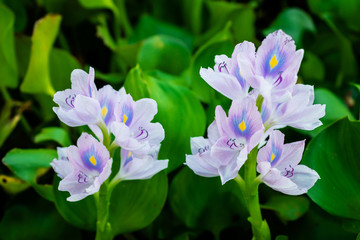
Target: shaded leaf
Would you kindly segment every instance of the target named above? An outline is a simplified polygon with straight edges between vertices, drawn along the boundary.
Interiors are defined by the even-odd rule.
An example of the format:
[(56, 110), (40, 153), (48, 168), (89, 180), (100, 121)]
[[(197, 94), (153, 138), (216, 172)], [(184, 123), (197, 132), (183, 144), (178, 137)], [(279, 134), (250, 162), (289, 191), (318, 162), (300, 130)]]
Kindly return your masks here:
[(292, 37), (298, 47), (302, 47), (302, 37), (304, 32), (307, 31), (314, 33), (316, 32), (315, 26), (310, 15), (309, 15), (304, 11), (298, 8), (289, 8), (282, 11), (277, 17), (271, 25), (263, 31), (265, 36), (279, 29), (281, 29)]
[(27, 183), (27, 182), (12, 176), (0, 175), (0, 184), (7, 193), (12, 194), (16, 194), (25, 190), (31, 186)]
[(15, 46), (14, 37), (14, 23), (15, 19), (14, 15), (11, 10), (1, 3), (0, 4), (0, 64), (0, 73), (1, 77), (0, 86), (13, 88), (17, 87), (18, 83), (18, 72), (14, 44)]
[(360, 139), (360, 122), (349, 121), (347, 118), (343, 118), (324, 130), (311, 140), (305, 152), (302, 163), (317, 171), (321, 178), (308, 192), (308, 194), (312, 200), (324, 209), (332, 214), (353, 219), (360, 220), (360, 197), (359, 193), (360, 185), (360, 163), (358, 160), (358, 151)]
[(129, 72), (125, 82), (125, 88), (136, 100), (145, 97), (149, 97), (155, 100), (158, 105), (158, 113), (155, 115), (154, 122), (160, 122), (164, 128), (165, 132), (165, 139), (162, 143), (159, 156), (159, 159), (170, 159), (168, 171), (175, 169), (183, 163), (185, 159), (185, 153), (189, 152), (190, 148), (190, 137), (203, 135), (205, 130), (205, 113), (203, 108), (199, 101), (191, 91), (185, 87), (177, 85), (175, 83), (161, 79), (157, 79), (148, 75), (141, 71), (138, 66)]
[(95, 200), (93, 196), (89, 196), (84, 199), (80, 201), (74, 202), (70, 202), (65, 199), (71, 195), (67, 192), (61, 191), (58, 190), (58, 186), (61, 179), (55, 175), (53, 186), (53, 190), (54, 198), (55, 205), (60, 214), (66, 221), (75, 226), (82, 229), (91, 230), (96, 230), (97, 210)]
[(281, 220), (286, 221), (292, 221), (296, 220), (302, 216), (308, 211), (310, 204), (309, 200), (305, 197), (301, 196), (276, 195), (275, 195), (274, 195), (270, 197), (270, 198), (265, 204), (261, 206), (262, 208), (271, 210), (276, 211)]
[(115, 188), (111, 198), (109, 220), (114, 236), (120, 234), (141, 229), (150, 224), (160, 213), (165, 203), (168, 189), (167, 177), (165, 173), (162, 172), (157, 174), (150, 179), (146, 180), (128, 181), (120, 182)]
[(145, 71), (150, 71), (158, 69), (171, 74), (177, 75), (184, 71), (189, 65), (191, 52), (182, 40), (170, 36), (162, 35), (158, 35), (149, 38), (145, 40), (140, 50), (138, 57), (138, 62), (141, 68)]

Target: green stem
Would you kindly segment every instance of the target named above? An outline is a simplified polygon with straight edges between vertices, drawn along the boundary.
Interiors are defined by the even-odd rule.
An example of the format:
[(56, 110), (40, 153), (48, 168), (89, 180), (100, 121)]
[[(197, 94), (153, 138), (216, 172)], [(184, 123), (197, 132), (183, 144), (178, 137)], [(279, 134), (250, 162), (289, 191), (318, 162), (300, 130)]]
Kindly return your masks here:
[(94, 194), (97, 206), (97, 217), (96, 236), (95, 240), (111, 240), (112, 238), (111, 226), (109, 222), (108, 221), (109, 211), (111, 192), (109, 191), (107, 182), (102, 184), (98, 193)]
[(245, 188), (244, 195), (245, 199), (249, 212), (250, 216), (248, 220), (250, 221), (252, 228), (253, 235), (253, 239), (260, 240), (266, 240), (270, 239), (270, 231), (266, 221), (263, 220), (259, 201), (258, 187), (261, 182), (256, 174), (256, 170), (257, 146), (249, 154), (246, 162), (245, 163)]
[(102, 122), (103, 123), (98, 124), (99, 128), (100, 128), (103, 135), (103, 143), (106, 148), (109, 149), (110, 145), (110, 136), (109, 131), (106, 125)]

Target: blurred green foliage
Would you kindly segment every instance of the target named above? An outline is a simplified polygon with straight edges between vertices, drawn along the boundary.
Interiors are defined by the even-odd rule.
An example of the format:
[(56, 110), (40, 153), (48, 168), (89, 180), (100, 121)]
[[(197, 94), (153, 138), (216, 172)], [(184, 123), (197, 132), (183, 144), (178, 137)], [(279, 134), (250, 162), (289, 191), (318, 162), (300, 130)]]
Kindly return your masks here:
[[(119, 235), (119, 239), (251, 239), (251, 230), (240, 192), (232, 181), (221, 187), (219, 179), (200, 178), (183, 166), (185, 155), (190, 153), (190, 137), (206, 135), (206, 128), (213, 119), (216, 105), (229, 106), (230, 101), (216, 92), (203, 81), (199, 74), (200, 67), (214, 67), (214, 55), (223, 54), (230, 56), (236, 44), (245, 40), (254, 42), (258, 47), (266, 34), (281, 28), (294, 38), (297, 47), (306, 50), (298, 76), (298, 82), (315, 86), (315, 103), (326, 104), (326, 115), (322, 120), (325, 125), (313, 131), (296, 131), (290, 128), (285, 129), (287, 142), (308, 138), (303, 163), (316, 170), (321, 178), (309, 192), (309, 196), (284, 196), (262, 185), (260, 189), (260, 199), (264, 214), (274, 239), (355, 239), (360, 233), (360, 174), (358, 158), (360, 94), (359, 66), (360, 56), (360, 2), (356, 0), (259, 1), (161, 0), (0, 0), (0, 156), (3, 160), (0, 166), (0, 239), (93, 239), (96, 218), (95, 203), (92, 195), (77, 203), (66, 202), (69, 193), (57, 191), (59, 179), (50, 168), (49, 164), (56, 156), (55, 147), (73, 145), (84, 128), (68, 128), (58, 120), (52, 110), (53, 92), (70, 88), (70, 74), (72, 69), (94, 67), (98, 86), (110, 83), (116, 90), (123, 86), (136, 100), (148, 96), (158, 102), (158, 113), (154, 118), (164, 126), (166, 135), (158, 159), (169, 159), (169, 169), (149, 180), (120, 183), (114, 191), (110, 213), (114, 236)], [(114, 164), (113, 173), (120, 164)]]

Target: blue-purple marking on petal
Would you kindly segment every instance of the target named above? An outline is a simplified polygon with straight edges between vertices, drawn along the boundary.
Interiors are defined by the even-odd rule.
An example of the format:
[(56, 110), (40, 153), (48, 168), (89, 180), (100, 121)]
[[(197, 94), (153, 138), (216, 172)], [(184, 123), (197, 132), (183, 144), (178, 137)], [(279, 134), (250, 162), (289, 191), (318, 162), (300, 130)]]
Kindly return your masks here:
[(228, 74), (230, 72), (228, 71), (226, 62), (225, 61), (221, 63), (218, 65), (218, 68), (219, 72), (222, 72), (222, 68), (226, 68), (225, 69)]
[[(133, 118), (133, 111), (132, 107), (125, 104), (124, 104), (122, 108), (121, 121), (122, 122), (126, 124), (124, 125), (130, 126), (131, 123)], [(126, 119), (125, 117), (126, 115)]]
[(129, 151), (123, 166), (124, 167), (130, 162), (133, 160), (133, 157), (130, 151)]
[(282, 175), (288, 178), (292, 177), (294, 174), (294, 168), (289, 165), (289, 169), (285, 168), (285, 170), (286, 172)]
[(240, 70), (238, 66), (237, 66), (235, 70), (234, 71), (236, 77), (238, 81), (242, 88), (245, 88), (246, 84), (246, 82), (244, 78), (242, 76), (240, 72)]
[[(264, 72), (264, 77), (266, 77), (268, 75), (275, 77), (280, 73), (278, 72), (282, 72), (283, 70), (282, 68), (286, 60), (286, 56), (284, 53), (282, 54), (278, 52), (277, 46), (275, 46), (275, 48), (268, 52), (268, 53), (265, 58), (265, 62), (262, 64), (264, 68), (263, 70)], [(272, 69), (270, 66), (270, 62), (274, 55), (276, 56), (277, 62), (276, 67), (275, 65)]]
[[(282, 148), (276, 147), (273, 143), (272, 146), (271, 150), (272, 150), (268, 160), (270, 162), (271, 166), (274, 166), (280, 158), (282, 152)], [(272, 158), (274, 154), (274, 158), (272, 160)]]
[[(81, 152), (83, 162), (86, 167), (91, 170), (96, 170), (99, 172), (103, 171), (102, 170), (102, 167), (103, 159), (101, 159), (95, 150), (94, 146), (91, 146), (91, 147), (82, 153)], [(93, 157), (95, 160), (95, 164), (92, 163), (90, 159)]]
[[(233, 131), (237, 137), (244, 137), (247, 141), (251, 138), (252, 132), (252, 128), (251, 124), (248, 120), (246, 115), (246, 111), (244, 109), (241, 115), (242, 116), (233, 116), (231, 120), (231, 127)], [(240, 125), (243, 121), (244, 122), (245, 128), (243, 131), (239, 128), (239, 123)]]
[(69, 107), (74, 108), (74, 104), (73, 104), (75, 100), (76, 96), (77, 95), (69, 95), (65, 100), (65, 102)]

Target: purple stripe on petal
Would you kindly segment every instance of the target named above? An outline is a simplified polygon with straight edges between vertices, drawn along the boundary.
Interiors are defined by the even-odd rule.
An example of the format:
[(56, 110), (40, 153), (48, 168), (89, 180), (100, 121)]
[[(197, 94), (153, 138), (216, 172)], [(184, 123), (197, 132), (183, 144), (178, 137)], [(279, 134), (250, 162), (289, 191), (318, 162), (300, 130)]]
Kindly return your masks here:
[(235, 75), (239, 83), (243, 89), (246, 87), (246, 81), (241, 74), (240, 71), (239, 67), (237, 66), (234, 72)]
[(122, 108), (121, 118), (121, 122), (125, 123), (125, 125), (130, 126), (131, 123), (133, 118), (133, 108), (131, 106), (124, 104)]
[(271, 166), (273, 166), (277, 163), (281, 156), (282, 150), (282, 148), (276, 147), (275, 144), (272, 144), (272, 151), (270, 155), (268, 160), (271, 164)]

